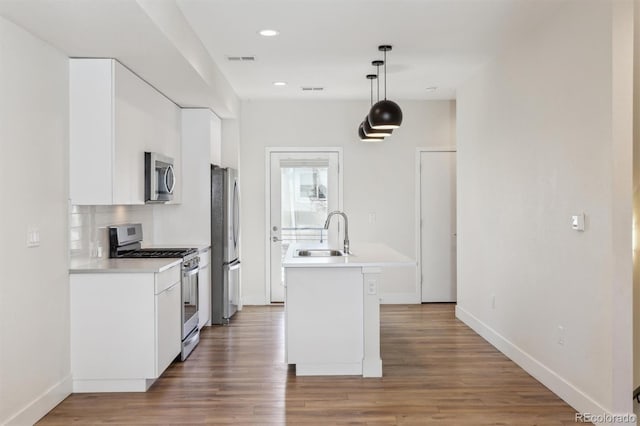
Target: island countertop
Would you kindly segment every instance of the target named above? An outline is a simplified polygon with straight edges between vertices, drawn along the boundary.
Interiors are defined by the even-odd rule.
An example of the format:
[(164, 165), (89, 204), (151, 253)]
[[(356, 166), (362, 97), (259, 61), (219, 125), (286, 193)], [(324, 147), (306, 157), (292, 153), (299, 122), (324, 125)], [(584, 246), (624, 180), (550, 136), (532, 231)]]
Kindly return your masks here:
[(292, 243), (288, 249), (285, 258), (282, 263), (283, 267), (287, 268), (310, 267), (383, 267), (416, 266), (416, 261), (381, 243), (353, 243), (350, 250), (352, 254), (344, 256), (316, 257), (308, 257), (296, 256), (297, 250), (312, 249), (331, 249), (342, 250), (342, 247), (338, 247), (324, 243)]

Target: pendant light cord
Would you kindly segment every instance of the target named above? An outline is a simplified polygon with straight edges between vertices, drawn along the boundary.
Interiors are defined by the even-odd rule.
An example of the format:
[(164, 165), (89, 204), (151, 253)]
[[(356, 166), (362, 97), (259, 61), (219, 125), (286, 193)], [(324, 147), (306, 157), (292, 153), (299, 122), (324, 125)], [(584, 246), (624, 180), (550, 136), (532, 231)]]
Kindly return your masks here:
[(379, 81), (379, 65), (376, 65), (377, 71), (376, 71), (377, 91), (377, 101), (379, 101), (379, 90), (380, 86)]
[(387, 65), (387, 61), (386, 56), (387, 52), (388, 51), (384, 50), (384, 93), (384, 100), (388, 99), (387, 98), (386, 96), (387, 90), (387, 71), (386, 69)]
[(370, 105), (373, 106), (373, 82), (371, 78), (370, 81)]

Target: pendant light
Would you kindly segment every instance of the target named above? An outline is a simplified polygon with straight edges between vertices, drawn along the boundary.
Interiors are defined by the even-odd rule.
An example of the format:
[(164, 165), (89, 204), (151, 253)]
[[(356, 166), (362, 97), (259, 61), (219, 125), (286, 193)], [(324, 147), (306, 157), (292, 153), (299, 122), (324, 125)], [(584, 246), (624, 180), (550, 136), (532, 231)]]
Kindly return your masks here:
[[(365, 132), (365, 124), (369, 125), (368, 124), (368, 120), (366, 116), (364, 121), (359, 124), (358, 130), (358, 134), (361, 142), (381, 142), (385, 139), (381, 136), (373, 136), (373, 134), (370, 135)], [(371, 104), (373, 104), (373, 79), (377, 79), (377, 75), (370, 74), (365, 77), (370, 80), (371, 84)]]
[(384, 141), (384, 138), (380, 137), (371, 137), (366, 135), (363, 128), (364, 122), (361, 122), (358, 128), (358, 133), (360, 141), (365, 142), (380, 142)]
[(393, 50), (391, 45), (380, 45), (377, 50), (384, 52), (384, 74), (385, 78), (384, 87), (384, 100), (377, 102), (371, 109), (368, 116), (368, 121), (372, 129), (394, 129), (400, 127), (402, 120), (402, 112), (399, 106), (394, 101), (387, 100), (386, 91), (386, 68), (387, 64), (386, 55), (387, 51)]
[[(393, 130), (391, 129), (374, 129), (370, 126), (369, 121), (366, 115), (363, 124), (363, 128), (365, 135), (372, 137), (381, 137), (383, 138), (392, 134)], [(376, 75), (370, 74), (366, 77), (371, 81), (371, 100), (370, 107), (374, 106), (373, 105), (373, 80), (375, 79), (377, 83), (377, 101), (379, 101), (379, 68), (384, 62), (380, 60), (376, 60), (372, 61), (372, 66), (376, 66)]]

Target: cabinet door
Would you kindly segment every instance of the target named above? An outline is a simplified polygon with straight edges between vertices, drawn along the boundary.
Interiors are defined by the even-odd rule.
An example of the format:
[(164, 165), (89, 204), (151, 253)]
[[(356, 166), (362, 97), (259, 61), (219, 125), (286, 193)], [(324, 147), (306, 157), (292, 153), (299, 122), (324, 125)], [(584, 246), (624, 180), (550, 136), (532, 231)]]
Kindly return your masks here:
[(173, 285), (156, 296), (156, 358), (156, 377), (160, 376), (173, 360), (181, 352), (181, 312), (180, 281)]
[[(71, 357), (73, 376), (77, 380), (130, 379), (153, 378), (155, 373), (154, 310), (154, 280), (153, 274), (127, 273), (98, 273), (94, 274), (70, 274), (70, 301)], [(175, 322), (179, 329), (180, 318)]]
[(115, 98), (114, 119), (115, 138), (114, 155), (114, 204), (144, 204), (144, 152), (153, 148), (153, 141), (150, 130), (153, 126), (153, 111), (154, 89), (147, 84), (118, 62), (115, 62), (114, 73)]
[(363, 310), (362, 275), (359, 268), (287, 268), (286, 273), (285, 333), (287, 362), (291, 364), (356, 363), (361, 362), (363, 357)]
[(81, 205), (113, 205), (113, 184), (112, 180), (113, 166), (113, 127), (112, 122), (113, 100), (113, 59), (74, 59), (69, 60), (69, 92), (70, 120), (69, 124), (70, 138), (69, 154), (70, 158), (70, 196), (72, 204)]
[(198, 276), (199, 294), (199, 306), (198, 310), (199, 322), (198, 327), (201, 328), (206, 325), (210, 324), (211, 296), (210, 269), (209, 265), (200, 268)]

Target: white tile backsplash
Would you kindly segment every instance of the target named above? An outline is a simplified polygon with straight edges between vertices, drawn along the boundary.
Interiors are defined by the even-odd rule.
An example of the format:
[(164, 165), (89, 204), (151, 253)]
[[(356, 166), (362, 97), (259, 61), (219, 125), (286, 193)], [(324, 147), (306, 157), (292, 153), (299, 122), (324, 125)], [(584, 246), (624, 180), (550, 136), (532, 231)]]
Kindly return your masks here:
[(153, 244), (153, 210), (151, 205), (119, 206), (100, 206), (72, 205), (69, 213), (70, 235), (70, 256), (75, 259), (102, 257), (108, 258), (109, 243), (107, 227), (111, 225), (117, 225), (131, 223), (142, 223), (144, 243)]

